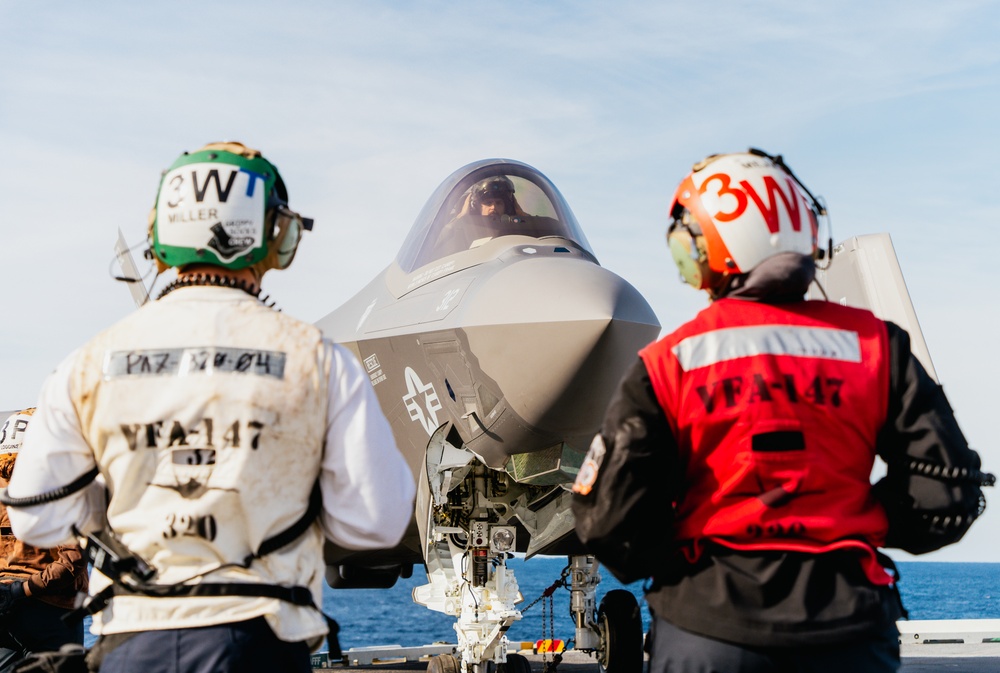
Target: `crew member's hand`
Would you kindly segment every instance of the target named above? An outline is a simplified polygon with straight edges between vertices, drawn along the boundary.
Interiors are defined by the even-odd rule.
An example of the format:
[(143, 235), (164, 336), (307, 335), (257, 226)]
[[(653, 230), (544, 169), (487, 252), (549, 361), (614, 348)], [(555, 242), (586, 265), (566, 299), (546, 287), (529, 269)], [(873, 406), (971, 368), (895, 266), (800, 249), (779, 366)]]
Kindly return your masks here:
[(24, 582), (17, 580), (13, 582), (0, 584), (0, 615), (6, 614), (20, 601), (25, 598)]

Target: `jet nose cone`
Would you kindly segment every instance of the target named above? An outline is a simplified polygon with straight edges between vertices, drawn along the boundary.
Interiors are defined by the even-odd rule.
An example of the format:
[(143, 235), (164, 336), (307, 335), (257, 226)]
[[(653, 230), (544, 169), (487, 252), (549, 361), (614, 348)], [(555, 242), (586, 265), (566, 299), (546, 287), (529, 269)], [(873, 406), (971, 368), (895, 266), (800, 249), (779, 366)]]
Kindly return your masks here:
[[(478, 291), (474, 311), (468, 314), (469, 323), (497, 324), (530, 323), (554, 323), (599, 320), (614, 320), (642, 324), (659, 329), (658, 319), (641, 294), (625, 280), (580, 254), (552, 255), (531, 258), (528, 253), (520, 252), (520, 257), (505, 256), (507, 264), (488, 278)], [(533, 246), (524, 246), (521, 250), (533, 250)]]
[[(656, 338), (660, 326), (650, 306), (634, 287), (613, 273), (580, 256), (550, 257), (514, 261), (488, 279), (476, 294), (475, 315), (466, 316), (471, 349), (477, 355), (482, 371), (494, 379), (507, 403), (507, 410), (516, 414), (520, 421), (540, 434), (571, 443), (587, 442), (599, 426), (610, 398), (626, 368), (636, 360), (638, 350)], [(526, 450), (507, 445), (504, 450), (509, 454)]]

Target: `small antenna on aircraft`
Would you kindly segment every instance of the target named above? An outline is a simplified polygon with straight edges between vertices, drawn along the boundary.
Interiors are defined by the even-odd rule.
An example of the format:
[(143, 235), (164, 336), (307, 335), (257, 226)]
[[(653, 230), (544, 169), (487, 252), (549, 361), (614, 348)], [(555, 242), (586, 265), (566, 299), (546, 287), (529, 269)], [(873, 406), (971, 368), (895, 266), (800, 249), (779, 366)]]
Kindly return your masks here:
[(122, 275), (112, 275), (115, 280), (126, 282), (137, 307), (143, 306), (149, 299), (149, 293), (138, 270), (123, 234), (119, 227), (118, 232), (118, 238), (114, 247), (116, 258), (122, 271)]

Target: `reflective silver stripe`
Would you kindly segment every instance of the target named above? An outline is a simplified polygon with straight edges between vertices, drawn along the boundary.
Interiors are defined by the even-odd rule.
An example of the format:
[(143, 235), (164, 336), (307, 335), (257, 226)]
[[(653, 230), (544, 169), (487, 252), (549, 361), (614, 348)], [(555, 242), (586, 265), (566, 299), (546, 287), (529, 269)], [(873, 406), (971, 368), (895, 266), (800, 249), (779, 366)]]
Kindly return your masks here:
[(848, 330), (795, 326), (764, 325), (759, 326), (728, 328), (686, 338), (673, 347), (672, 351), (685, 371), (744, 357), (763, 355), (779, 355), (830, 359), (851, 362), (861, 362), (860, 339), (858, 333)]
[(106, 379), (130, 376), (185, 376), (193, 374), (234, 373), (283, 378), (286, 358), (286, 354), (282, 352), (223, 347), (187, 347), (181, 348), (108, 352), (102, 370)]

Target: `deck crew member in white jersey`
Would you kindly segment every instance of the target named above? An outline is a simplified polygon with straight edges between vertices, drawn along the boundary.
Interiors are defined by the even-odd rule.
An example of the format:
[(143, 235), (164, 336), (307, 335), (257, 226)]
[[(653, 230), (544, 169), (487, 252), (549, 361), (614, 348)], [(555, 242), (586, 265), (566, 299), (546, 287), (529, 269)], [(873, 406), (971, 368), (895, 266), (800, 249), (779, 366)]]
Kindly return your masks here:
[[(118, 539), (128, 554), (148, 565), (115, 581), (95, 570), (90, 595), (98, 597), (92, 627), (102, 659), (100, 670), (157, 673), (310, 671), (310, 653), (321, 645), (328, 629), (321, 606), (324, 538), (348, 549), (392, 548), (399, 542), (413, 514), (414, 480), (364, 372), (353, 353), (325, 339), (318, 328), (268, 307), (258, 297), (265, 272), (289, 267), (301, 236), (313, 223), (289, 208), (287, 191), (276, 167), (256, 150), (228, 141), (183, 154), (162, 176), (149, 227), (150, 250), (160, 270), (177, 268), (177, 276), (157, 298), (71, 353), (47, 380), (7, 495), (13, 528), (19, 538), (43, 548), (71, 543), (88, 532)], [(91, 484), (56, 500), (75, 481), (89, 473), (100, 473)]]

